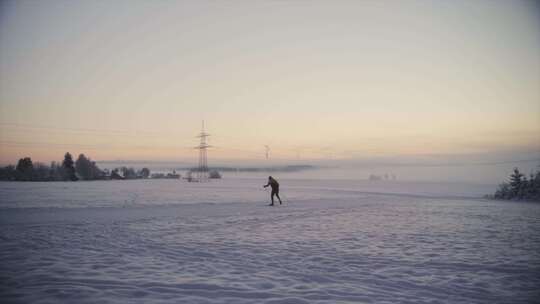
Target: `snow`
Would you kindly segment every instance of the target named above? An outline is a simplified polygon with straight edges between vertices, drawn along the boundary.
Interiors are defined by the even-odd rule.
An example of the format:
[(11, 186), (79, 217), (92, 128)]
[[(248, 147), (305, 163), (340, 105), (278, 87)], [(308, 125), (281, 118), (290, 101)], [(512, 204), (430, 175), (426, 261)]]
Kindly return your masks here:
[(264, 178), (230, 179), (205, 183), (191, 183), (175, 180), (149, 180), (63, 183), (0, 183), (0, 300), (4, 303), (276, 303), (531, 303), (540, 298), (540, 205), (532, 203), (502, 202), (480, 199), (481, 195), (493, 191), (492, 186), (471, 184), (394, 182), (371, 183), (363, 181), (280, 180), (284, 206), (267, 207), (269, 191), (263, 189)]

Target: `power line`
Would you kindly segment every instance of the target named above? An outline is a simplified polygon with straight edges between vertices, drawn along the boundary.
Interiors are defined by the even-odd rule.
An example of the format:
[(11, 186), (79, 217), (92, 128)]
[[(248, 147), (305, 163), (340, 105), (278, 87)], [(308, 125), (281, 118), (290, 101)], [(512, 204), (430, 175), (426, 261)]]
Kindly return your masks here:
[(45, 130), (53, 131), (57, 132), (76, 133), (87, 133), (102, 134), (111, 135), (134, 136), (156, 136), (163, 135), (163, 132), (153, 132), (137, 130), (100, 129), (84, 128), (59, 127), (53, 126), (35, 124), (15, 123), (0, 123), (0, 126), (7, 127), (13, 127), (18, 129)]
[(105, 148), (114, 149), (128, 148), (143, 149), (149, 149), (154, 150), (158, 148), (175, 150), (185, 148), (183, 149), (188, 149), (188, 147), (170, 146), (160, 146), (152, 145), (154, 146), (136, 145), (122, 145), (100, 144), (95, 144), (65, 143), (41, 142), (24, 142), (18, 141), (0, 140), (0, 145), (5, 146), (10, 146), (14, 147), (19, 146), (34, 146), (46, 148), (63, 147), (68, 147), (66, 148), (74, 147), (92, 149), (101, 149)]

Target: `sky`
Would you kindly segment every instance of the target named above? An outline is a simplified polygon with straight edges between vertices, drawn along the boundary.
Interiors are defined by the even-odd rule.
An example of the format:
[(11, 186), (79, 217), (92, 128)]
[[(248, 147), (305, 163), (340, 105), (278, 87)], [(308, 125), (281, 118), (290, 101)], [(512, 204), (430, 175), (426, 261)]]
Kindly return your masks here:
[(426, 156), (496, 160), (540, 159), (540, 4), (532, 1), (28, 1), (0, 1), (0, 163), (14, 163), (23, 156), (45, 162), (61, 159), (67, 150), (76, 155), (83, 153), (97, 160), (191, 160), (197, 157), (196, 147), (203, 119), (210, 135), (209, 159), (265, 161), (265, 145), (270, 146), (270, 158), (276, 160), (313, 160), (395, 158), (421, 159)]

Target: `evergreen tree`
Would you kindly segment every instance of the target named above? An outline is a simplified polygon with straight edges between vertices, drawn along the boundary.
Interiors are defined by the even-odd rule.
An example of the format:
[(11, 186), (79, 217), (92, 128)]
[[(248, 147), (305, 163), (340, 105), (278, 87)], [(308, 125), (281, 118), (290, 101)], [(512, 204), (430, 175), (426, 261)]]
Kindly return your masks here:
[(76, 181), (78, 180), (77, 176), (75, 175), (75, 171), (74, 164), (72, 156), (69, 152), (66, 152), (62, 166), (64, 170), (64, 173), (63, 180), (67, 180)]
[(88, 180), (92, 179), (92, 177), (90, 165), (90, 161), (86, 158), (84, 154), (80, 154), (78, 158), (75, 163), (75, 169), (77, 174), (84, 180)]
[(524, 175), (523, 175), (516, 197), (519, 199), (525, 199), (528, 197), (529, 187), (529, 181), (528, 181), (526, 176)]
[(139, 174), (141, 177), (146, 179), (147, 178), (150, 176), (150, 170), (147, 168), (142, 168), (139, 172)]
[(531, 199), (538, 201), (540, 201), (540, 170), (535, 173), (534, 178), (532, 174), (531, 173), (530, 185), (532, 189), (531, 189), (530, 193)]
[(0, 180), (12, 181), (16, 179), (16, 172), (17, 172), (14, 166), (12, 165), (8, 165), (8, 166), (1, 168), (0, 169)]
[(514, 199), (525, 200), (540, 201), (540, 169), (534, 174), (531, 173), (529, 178), (525, 177), (516, 167), (511, 175), (510, 174), (509, 182), (502, 183), (498, 188), (492, 198), (499, 199), (503, 199), (507, 200)]
[(20, 158), (16, 167), (17, 174), (16, 179), (19, 180), (24, 181), (28, 181), (32, 180), (33, 165), (32, 161), (30, 157)]
[(523, 180), (524, 175), (520, 172), (519, 172), (518, 168), (514, 168), (513, 172), (510, 176), (510, 182), (509, 180), (510, 190), (512, 194), (512, 197), (517, 197), (521, 194), (522, 190)]
[(75, 163), (76, 172), (82, 179), (87, 180), (92, 180), (99, 179), (101, 176), (102, 172), (91, 159), (86, 157), (84, 154), (80, 154), (76, 162)]

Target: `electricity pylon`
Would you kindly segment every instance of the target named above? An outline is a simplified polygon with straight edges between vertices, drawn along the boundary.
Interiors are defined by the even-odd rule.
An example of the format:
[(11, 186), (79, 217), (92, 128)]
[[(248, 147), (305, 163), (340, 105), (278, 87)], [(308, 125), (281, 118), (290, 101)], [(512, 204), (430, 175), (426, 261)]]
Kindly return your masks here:
[(207, 152), (207, 148), (212, 146), (208, 145), (206, 139), (211, 135), (207, 133), (206, 134), (204, 124), (204, 119), (202, 122), (202, 128), (201, 133), (196, 137), (200, 137), (200, 145), (194, 148), (199, 150), (199, 158), (197, 174), (197, 181), (202, 182), (208, 180), (208, 175)]
[(270, 159), (269, 158), (270, 147), (267, 145), (265, 145), (265, 153), (266, 159)]

